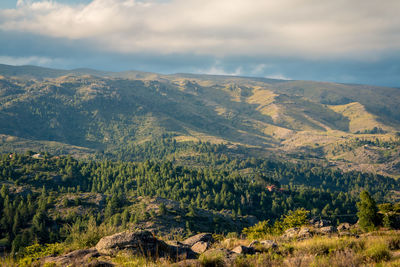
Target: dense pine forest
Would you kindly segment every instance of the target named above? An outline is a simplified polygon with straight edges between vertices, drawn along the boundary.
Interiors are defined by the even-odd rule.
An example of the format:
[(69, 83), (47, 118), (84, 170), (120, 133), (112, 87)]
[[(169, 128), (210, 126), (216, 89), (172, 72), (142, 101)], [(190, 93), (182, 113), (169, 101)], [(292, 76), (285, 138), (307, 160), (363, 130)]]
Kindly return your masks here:
[[(169, 138), (156, 142), (149, 142), (120, 154), (114, 156), (125, 161), (100, 159), (107, 153), (98, 153), (93, 160), (77, 160), (70, 156), (53, 156), (46, 152), (42, 153), (27, 152), (23, 154), (13, 153), (1, 155), (0, 164), (1, 185), (0, 202), (0, 215), (1, 244), (4, 249), (15, 254), (30, 245), (72, 241), (77, 236), (85, 232), (89, 228), (114, 227), (121, 229), (163, 216), (168, 212), (163, 204), (158, 213), (146, 212), (146, 203), (138, 201), (144, 197), (159, 197), (177, 202), (184, 214), (178, 218), (185, 226), (181, 236), (188, 235), (199, 230), (196, 222), (203, 211), (210, 211), (211, 217), (208, 227), (215, 233), (241, 232), (242, 228), (251, 224), (249, 218), (274, 221), (291, 211), (301, 208), (311, 211), (309, 216), (329, 220), (335, 224), (343, 222), (356, 223), (357, 203), (361, 190), (368, 190), (378, 203), (395, 202), (395, 192), (400, 189), (397, 181), (391, 178), (373, 174), (356, 172), (343, 172), (308, 163), (293, 163), (229, 155), (230, 149), (225, 145), (189, 142), (177, 144)], [(193, 159), (189, 157), (184, 160), (193, 161), (190, 168), (182, 158), (165, 157), (175, 150), (184, 150), (201, 154)], [(229, 218), (233, 222), (241, 222), (228, 226), (223, 220)], [(126, 161), (128, 157), (137, 161)], [(92, 198), (99, 198), (94, 202)]]

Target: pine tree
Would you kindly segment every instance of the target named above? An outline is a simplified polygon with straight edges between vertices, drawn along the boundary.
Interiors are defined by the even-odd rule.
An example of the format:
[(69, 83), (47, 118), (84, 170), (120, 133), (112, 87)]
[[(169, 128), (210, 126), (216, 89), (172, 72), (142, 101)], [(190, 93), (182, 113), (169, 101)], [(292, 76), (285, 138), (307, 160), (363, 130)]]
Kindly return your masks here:
[(360, 195), (360, 200), (357, 204), (358, 211), (357, 215), (359, 219), (359, 225), (362, 230), (367, 231), (371, 231), (377, 226), (379, 222), (379, 218), (377, 213), (378, 211), (375, 200), (373, 199), (367, 191), (363, 191)]

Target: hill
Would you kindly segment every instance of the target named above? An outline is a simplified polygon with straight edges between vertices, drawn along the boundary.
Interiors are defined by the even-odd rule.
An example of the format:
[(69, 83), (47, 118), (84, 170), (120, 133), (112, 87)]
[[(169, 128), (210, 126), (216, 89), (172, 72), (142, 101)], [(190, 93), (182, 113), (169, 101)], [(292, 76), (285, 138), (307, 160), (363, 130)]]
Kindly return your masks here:
[[(398, 135), (400, 128), (400, 112), (396, 105), (400, 102), (400, 89), (394, 88), (302, 81), (288, 81), (246, 77), (183, 74), (164, 75), (134, 71), (117, 73), (86, 69), (58, 70), (29, 66), (19, 67), (0, 65), (0, 134), (11, 137), (4, 140), (25, 140), (35, 144), (34, 150), (44, 150), (49, 149), (40, 142), (52, 141), (57, 148), (51, 151), (61, 151), (60, 147), (74, 146), (89, 151), (113, 153), (117, 151), (127, 154), (126, 148), (162, 138), (172, 138), (178, 142), (205, 142), (231, 144), (242, 148), (242, 155), (284, 158), (288, 160), (313, 160), (321, 164), (338, 166), (343, 169), (368, 171), (396, 177), (400, 175), (399, 164), (396, 158), (398, 147)], [(366, 161), (364, 156), (359, 156), (359, 139), (375, 141), (369, 144), (373, 155)], [(14, 146), (12, 142), (3, 142), (2, 150), (12, 151)], [(381, 150), (376, 140), (387, 145), (389, 152)], [(346, 155), (348, 151), (355, 153), (353, 157)]]

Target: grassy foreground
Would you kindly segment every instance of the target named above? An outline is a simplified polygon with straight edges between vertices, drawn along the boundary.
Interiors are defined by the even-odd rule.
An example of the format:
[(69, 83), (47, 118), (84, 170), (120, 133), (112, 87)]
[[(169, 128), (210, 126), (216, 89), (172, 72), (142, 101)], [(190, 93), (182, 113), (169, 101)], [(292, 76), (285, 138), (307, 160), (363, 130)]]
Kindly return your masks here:
[[(311, 238), (302, 240), (287, 240), (280, 236), (267, 236), (267, 238), (274, 241), (279, 246), (272, 248), (259, 244), (254, 247), (258, 252), (252, 255), (235, 254), (234, 256), (227, 256), (226, 251), (230, 250), (239, 245), (249, 246), (253, 240), (242, 238), (232, 235), (223, 236), (215, 235), (217, 242), (196, 260), (189, 260), (176, 263), (171, 262), (166, 259), (151, 260), (144, 257), (129, 255), (123, 252), (114, 257), (102, 256), (104, 261), (111, 262), (117, 266), (400, 266), (400, 231), (381, 230), (364, 234), (347, 236), (340, 236), (336, 234), (321, 236), (315, 236)], [(41, 259), (48, 255), (64, 254), (72, 249), (62, 244), (51, 244), (44, 246), (30, 246), (30, 252), (17, 261), (7, 257), (1, 259), (1, 266), (57, 266), (53, 264), (43, 264)]]

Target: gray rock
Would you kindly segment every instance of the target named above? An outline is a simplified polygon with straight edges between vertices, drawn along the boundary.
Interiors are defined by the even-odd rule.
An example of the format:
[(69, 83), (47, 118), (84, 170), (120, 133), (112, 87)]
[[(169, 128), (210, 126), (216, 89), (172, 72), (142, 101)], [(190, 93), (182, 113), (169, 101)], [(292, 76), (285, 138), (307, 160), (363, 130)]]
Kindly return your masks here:
[(260, 241), (260, 244), (263, 245), (264, 248), (270, 249), (270, 248), (274, 249), (278, 247), (278, 245), (275, 241), (271, 240), (264, 240)]
[(321, 219), (322, 220), (316, 220), (318, 221), (314, 222), (314, 227), (318, 228), (330, 226), (331, 224), (331, 222), (330, 221)]
[(97, 267), (106, 267), (115, 266), (111, 263), (97, 260), (100, 254), (96, 249), (83, 249), (81, 250), (76, 250), (64, 255), (59, 256), (55, 257), (45, 257), (42, 261), (43, 265), (46, 264), (53, 264), (57, 266), (74, 266)]
[(336, 232), (336, 228), (332, 226), (326, 226), (328, 227), (323, 227), (318, 230), (319, 233), (324, 234), (331, 234)]
[(106, 255), (114, 255), (121, 251), (129, 251), (130, 254), (156, 258), (161, 258), (165, 257), (176, 260), (187, 259), (192, 259), (197, 257), (197, 254), (192, 251), (188, 245), (181, 245), (178, 241), (175, 245), (166, 243), (154, 237), (152, 233), (148, 231), (138, 231), (134, 232), (126, 231), (109, 236), (103, 237), (96, 246), (97, 251)]
[(300, 229), (300, 230), (297, 235), (297, 237), (302, 239), (311, 238), (313, 235), (312, 231), (308, 228), (304, 228)]
[(282, 236), (283, 238), (288, 239), (292, 239), (296, 237), (297, 237), (297, 233), (299, 232), (299, 228), (295, 227), (293, 228), (287, 229)]
[(211, 233), (201, 233), (187, 239), (183, 241), (182, 242), (182, 243), (187, 245), (192, 246), (198, 242), (203, 241), (203, 242), (207, 242), (211, 244), (214, 243), (214, 240)]
[(160, 241), (153, 236), (151, 232), (147, 231), (137, 231), (135, 232), (127, 231), (124, 232), (118, 233), (113, 235), (104, 237), (97, 243), (96, 248), (100, 253), (107, 255), (112, 255), (117, 253), (122, 250), (128, 250), (132, 253), (136, 255), (151, 256), (156, 256), (156, 253), (160, 251), (165, 251), (169, 246), (164, 242)]
[(234, 252), (234, 253), (246, 255), (249, 254), (255, 254), (255, 251), (253, 247), (249, 247), (240, 245), (231, 250)]

